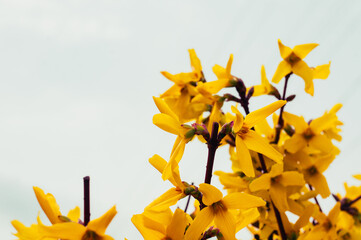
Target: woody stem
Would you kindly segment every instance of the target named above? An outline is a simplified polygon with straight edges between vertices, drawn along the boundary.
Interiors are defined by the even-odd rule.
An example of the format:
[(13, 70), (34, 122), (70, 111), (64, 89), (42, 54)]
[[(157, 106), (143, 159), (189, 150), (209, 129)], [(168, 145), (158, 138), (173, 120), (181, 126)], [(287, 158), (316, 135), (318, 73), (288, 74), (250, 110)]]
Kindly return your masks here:
[[(285, 105), (283, 105), (280, 110), (280, 113), (278, 123), (276, 127), (276, 133), (274, 143), (278, 144), (277, 143), (279, 142), (280, 134), (284, 124), (283, 115), (282, 117)], [(291, 76), (292, 72), (285, 76), (285, 83), (283, 91), (282, 100), (285, 100), (286, 98), (286, 92), (288, 84), (289, 77)]]
[(218, 134), (219, 124), (216, 122), (214, 122), (212, 127), (212, 131), (211, 136), (208, 142), (207, 141), (208, 149), (208, 156), (206, 170), (206, 174), (204, 182), (210, 184), (211, 182), (212, 175), (213, 169), (214, 160), (216, 151), (219, 145), (218, 139)]
[(86, 227), (90, 220), (90, 178), (91, 177), (87, 176), (83, 178), (84, 190), (84, 227), (85, 225)]
[(281, 237), (282, 240), (287, 240), (287, 236), (282, 222), (281, 216), (279, 211), (276, 207), (272, 201), (271, 202), (274, 209), (275, 214), (279, 229), (279, 230)]
[[(317, 204), (320, 211), (321, 212), (323, 212), (321, 207), (316, 196), (315, 195), (314, 199), (316, 203)], [(308, 184), (310, 190), (312, 191), (313, 189), (312, 185)]]

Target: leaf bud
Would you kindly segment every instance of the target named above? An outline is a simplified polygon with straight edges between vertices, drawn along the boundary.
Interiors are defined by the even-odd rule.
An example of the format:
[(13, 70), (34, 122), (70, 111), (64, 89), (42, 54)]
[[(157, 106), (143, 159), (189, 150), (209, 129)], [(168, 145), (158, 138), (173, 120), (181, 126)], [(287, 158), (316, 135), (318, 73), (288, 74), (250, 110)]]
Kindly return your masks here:
[(289, 102), (293, 100), (295, 100), (293, 99), (297, 96), (295, 95), (291, 95), (289, 96), (285, 99), (288, 103)]

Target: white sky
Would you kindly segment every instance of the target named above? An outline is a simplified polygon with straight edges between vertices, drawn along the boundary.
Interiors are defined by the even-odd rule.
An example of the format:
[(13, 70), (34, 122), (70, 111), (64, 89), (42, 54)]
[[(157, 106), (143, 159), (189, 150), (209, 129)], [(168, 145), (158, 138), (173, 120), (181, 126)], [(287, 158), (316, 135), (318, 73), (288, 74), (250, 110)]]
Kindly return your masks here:
[[(17, 219), (28, 225), (34, 222), (40, 209), (31, 188), (35, 185), (54, 194), (64, 214), (76, 205), (82, 206), (82, 178), (89, 174), (91, 178), (91, 210), (93, 219), (101, 215), (113, 205), (117, 204), (118, 214), (107, 230), (115, 239), (142, 239), (129, 220), (133, 214), (140, 213), (147, 204), (170, 187), (148, 163), (147, 159), (155, 153), (167, 158), (175, 138), (152, 125), (152, 117), (157, 111), (152, 101), (152, 96), (157, 96), (172, 85), (159, 72), (164, 70), (174, 73), (191, 70), (187, 49), (195, 48), (208, 80), (216, 80), (211, 70), (214, 64), (226, 65), (230, 53), (234, 54), (233, 74), (242, 78), (249, 85), (260, 83), (260, 65), (265, 64), (267, 76), (271, 78), (280, 60), (277, 43), (279, 37), (287, 46), (313, 42), (321, 44), (305, 60), (312, 66), (331, 62), (331, 76), (325, 81), (315, 80), (315, 98), (304, 93), (302, 79), (292, 78), (289, 93), (297, 93), (296, 99), (287, 106), (287, 110), (311, 118), (317, 117), (338, 102), (345, 104), (338, 116), (344, 122), (342, 143), (338, 144), (342, 152), (326, 173), (332, 192), (342, 191), (344, 181), (353, 182), (350, 175), (361, 172), (360, 150), (361, 54), (361, 1), (242, 1), (176, 0), (139, 1), (31, 0), (0, 0), (0, 162), (0, 239), (16, 239), (9, 233), (14, 232), (10, 220)], [(206, 157), (206, 146), (193, 142), (186, 147), (186, 152), (181, 164), (181, 174), (185, 181), (199, 183), (203, 180)], [(220, 149), (215, 168), (228, 171), (230, 166), (225, 149)], [(252, 110), (268, 103), (271, 98), (263, 97), (250, 104)], [(333, 200), (323, 201), (326, 209)]]

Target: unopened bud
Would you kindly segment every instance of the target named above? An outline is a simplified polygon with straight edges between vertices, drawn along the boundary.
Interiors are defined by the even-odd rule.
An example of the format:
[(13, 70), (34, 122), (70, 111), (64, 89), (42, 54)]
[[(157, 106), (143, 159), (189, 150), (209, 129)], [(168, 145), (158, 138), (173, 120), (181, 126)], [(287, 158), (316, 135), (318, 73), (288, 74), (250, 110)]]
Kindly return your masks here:
[(293, 99), (297, 96), (295, 95), (291, 95), (289, 96), (285, 99), (288, 103), (289, 102), (293, 100), (295, 100)]
[(59, 214), (58, 219), (62, 222), (71, 222), (71, 219), (66, 216), (60, 215)]
[(247, 94), (246, 99), (248, 100), (253, 96), (254, 90), (254, 86), (252, 86), (249, 90)]
[(279, 100), (281, 100), (281, 97), (279, 92), (276, 88), (272, 86), (272, 91), (270, 91), (268, 95), (273, 95), (274, 96)]
[(185, 137), (186, 139), (190, 139), (193, 138), (196, 132), (197, 131), (193, 128), (191, 129), (185, 133)]
[(193, 188), (195, 187), (190, 186), (188, 188), (187, 186), (184, 190), (184, 194), (188, 195), (192, 194), (192, 191), (193, 193), (195, 189)]
[(195, 134), (198, 135), (204, 136), (202, 137), (207, 141), (209, 140), (210, 136), (210, 135), (205, 124), (201, 124), (195, 123), (193, 124), (192, 125), (193, 129), (195, 130)]
[(219, 133), (218, 134), (218, 135), (217, 139), (219, 143), (224, 137), (232, 132), (232, 130), (234, 123), (232, 120), (231, 122), (224, 124), (221, 129)]

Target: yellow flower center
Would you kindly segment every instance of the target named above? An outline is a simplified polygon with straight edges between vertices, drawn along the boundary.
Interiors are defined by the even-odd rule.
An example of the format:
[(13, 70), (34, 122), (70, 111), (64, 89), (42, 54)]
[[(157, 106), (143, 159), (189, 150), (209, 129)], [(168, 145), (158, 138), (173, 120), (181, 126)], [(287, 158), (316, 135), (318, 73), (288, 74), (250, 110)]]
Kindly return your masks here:
[(307, 128), (303, 134), (303, 136), (306, 140), (310, 140), (314, 135), (314, 134), (310, 128)]
[(281, 177), (279, 174), (278, 176), (272, 177), (271, 180), (272, 183), (278, 183), (280, 181)]
[(301, 60), (301, 58), (300, 58), (293, 52), (284, 60), (286, 61), (292, 66)]
[(318, 171), (316, 167), (314, 166), (313, 166), (308, 169), (307, 170), (307, 171), (311, 176), (316, 174), (317, 172), (318, 174)]
[(219, 201), (217, 202), (212, 204), (211, 207), (212, 208), (214, 213), (216, 214), (221, 211), (226, 211), (227, 209), (222, 202), (223, 201)]
[(84, 235), (81, 240), (99, 240), (101, 239), (99, 235), (97, 235), (97, 233), (93, 231), (89, 230), (88, 229)]
[(322, 225), (325, 229), (327, 231), (331, 229), (332, 227), (332, 223), (331, 222), (327, 220), (327, 221), (322, 224)]
[(244, 126), (242, 126), (242, 127), (237, 133), (242, 139), (243, 137), (243, 136), (249, 132), (249, 128)]

